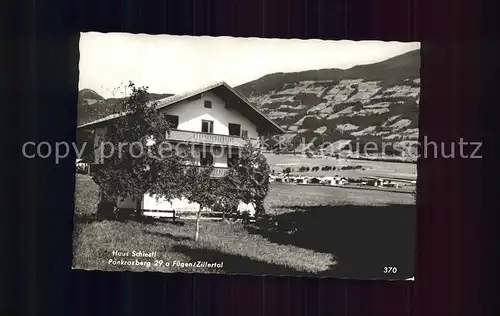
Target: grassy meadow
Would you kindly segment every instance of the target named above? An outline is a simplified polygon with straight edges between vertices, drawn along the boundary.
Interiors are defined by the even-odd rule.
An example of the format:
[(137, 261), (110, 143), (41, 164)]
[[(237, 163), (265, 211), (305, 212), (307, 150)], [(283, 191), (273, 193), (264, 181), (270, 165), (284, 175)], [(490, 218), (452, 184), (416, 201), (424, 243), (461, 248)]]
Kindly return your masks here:
[[(320, 176), (336, 174), (340, 176), (355, 178), (370, 176), (375, 177), (392, 177), (412, 180), (416, 180), (417, 176), (417, 164), (412, 163), (380, 161), (349, 159), (337, 159), (332, 157), (310, 158), (299, 154), (295, 155), (291, 154), (281, 155), (266, 153), (265, 155), (272, 170), (279, 172), (288, 167), (296, 169), (294, 173), (303, 175), (314, 176)], [(338, 168), (344, 166), (357, 166), (360, 165), (365, 169), (347, 170), (321, 171), (297, 172), (301, 166), (311, 167), (318, 166), (334, 166)]]
[[(323, 276), (365, 278), (383, 278), (383, 266), (398, 266), (398, 272), (392, 276), (398, 278), (411, 277), (413, 272), (413, 248), (415, 229), (415, 208), (411, 194), (330, 187), (319, 187), (279, 184), (272, 184), (265, 205), (269, 219), (251, 224), (206, 220), (201, 222), (201, 240), (194, 243), (195, 221), (182, 219), (175, 223), (168, 220), (136, 219), (104, 220), (95, 216), (97, 201), (97, 187), (89, 176), (77, 174), (75, 196), (75, 219), (73, 268), (95, 270), (112, 270), (215, 273)], [(116, 259), (112, 254), (115, 251), (157, 251), (157, 257), (143, 259), (148, 261), (160, 260), (171, 263), (176, 260), (183, 262), (203, 261), (221, 263), (222, 267), (213, 268), (199, 267), (190, 268), (158, 266), (143, 267), (110, 265), (108, 259)]]

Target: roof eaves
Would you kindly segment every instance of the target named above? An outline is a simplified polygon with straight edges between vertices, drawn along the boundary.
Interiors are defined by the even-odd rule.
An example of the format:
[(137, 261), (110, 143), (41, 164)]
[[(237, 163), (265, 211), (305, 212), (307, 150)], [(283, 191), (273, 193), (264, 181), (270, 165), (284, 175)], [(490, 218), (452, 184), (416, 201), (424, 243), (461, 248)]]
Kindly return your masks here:
[(86, 123), (77, 126), (77, 130), (78, 129), (95, 125), (101, 123), (111, 120), (127, 115), (127, 113), (125, 112), (121, 112), (123, 113), (112, 114), (96, 120)]
[(216, 83), (194, 90), (175, 95), (164, 99), (157, 100), (157, 102), (160, 102), (156, 109), (160, 109), (192, 97), (196, 95), (213, 89), (222, 85), (226, 85), (225, 81), (221, 81)]
[[(157, 102), (157, 110), (179, 102), (196, 95), (211, 90), (220, 86), (223, 86), (228, 89), (260, 115), (278, 129), (280, 132), (285, 133), (285, 131), (282, 127), (278, 125), (272, 120), (264, 113), (254, 105), (245, 97), (225, 82), (225, 81), (221, 81), (199, 89), (175, 95), (162, 99), (150, 101), (149, 106)], [(118, 114), (112, 114), (97, 120), (83, 124), (77, 127), (78, 129), (91, 126), (111, 120), (120, 117), (124, 116), (128, 113), (123, 112)]]
[(272, 120), (264, 113), (258, 108), (254, 105), (244, 96), (236, 90), (224, 82), (224, 86), (234, 93), (236, 95), (254, 110), (268, 121), (273, 125), (280, 131), (285, 134), (285, 130), (282, 127), (278, 125)]

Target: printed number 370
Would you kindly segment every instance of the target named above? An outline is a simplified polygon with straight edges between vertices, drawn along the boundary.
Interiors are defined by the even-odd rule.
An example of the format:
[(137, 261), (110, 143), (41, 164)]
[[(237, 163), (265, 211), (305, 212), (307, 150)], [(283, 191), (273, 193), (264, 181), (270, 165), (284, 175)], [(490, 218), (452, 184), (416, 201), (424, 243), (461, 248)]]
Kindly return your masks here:
[(397, 273), (397, 267), (390, 267), (386, 266), (385, 268), (384, 266), (384, 273), (388, 274), (390, 273), (394, 274)]

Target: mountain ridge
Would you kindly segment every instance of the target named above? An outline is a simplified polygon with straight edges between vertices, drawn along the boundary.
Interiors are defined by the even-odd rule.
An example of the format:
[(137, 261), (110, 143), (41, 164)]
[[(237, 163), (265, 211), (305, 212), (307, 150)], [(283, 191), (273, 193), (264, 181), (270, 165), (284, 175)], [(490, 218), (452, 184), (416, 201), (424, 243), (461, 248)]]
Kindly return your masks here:
[[(346, 146), (355, 143), (362, 145), (370, 142), (380, 145), (384, 142), (391, 142), (393, 146), (403, 146), (418, 139), (418, 113), (420, 97), (420, 48), (376, 63), (357, 65), (347, 69), (329, 68), (288, 73), (284, 72), (271, 73), (234, 88), (286, 130), (289, 149), (297, 150), (302, 146), (308, 146), (312, 150), (325, 149), (325, 142), (329, 150), (335, 147), (335, 151), (340, 151)], [(78, 119), (79, 125), (110, 114), (122, 98), (103, 98), (91, 89), (83, 89), (79, 91)], [(152, 93), (150, 97), (154, 100), (173, 95)], [(395, 155), (395, 150), (390, 150), (384, 154)]]
[[(119, 111), (120, 102), (124, 100), (126, 97), (118, 98), (104, 98), (92, 89), (85, 88), (80, 90), (78, 94), (77, 119), (78, 125), (88, 123)], [(174, 95), (170, 93), (150, 93), (151, 100), (158, 100)]]
[[(420, 50), (418, 49), (375, 63), (355, 66), (344, 70), (336, 68), (312, 70), (290, 73), (278, 73), (270, 74), (234, 88), (256, 105), (272, 119), (288, 131), (288, 147), (296, 149), (302, 145), (314, 150), (326, 147), (340, 151), (344, 146), (356, 143), (363, 146), (368, 143), (377, 145), (379, 153), (383, 142), (392, 144), (384, 154), (399, 154), (393, 148), (405, 146), (418, 139), (418, 112), (420, 97)], [(336, 142), (336, 148), (329, 146)]]

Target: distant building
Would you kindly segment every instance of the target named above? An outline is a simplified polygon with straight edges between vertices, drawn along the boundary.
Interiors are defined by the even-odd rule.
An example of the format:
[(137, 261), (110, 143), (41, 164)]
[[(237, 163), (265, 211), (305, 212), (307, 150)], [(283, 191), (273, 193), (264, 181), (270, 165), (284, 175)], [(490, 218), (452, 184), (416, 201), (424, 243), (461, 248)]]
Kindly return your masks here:
[(321, 183), (322, 179), (323, 178), (314, 177), (310, 179), (310, 183), (314, 184), (318, 184)]
[(324, 177), (322, 181), (323, 184), (328, 185), (336, 186), (340, 185), (344, 185), (348, 184), (348, 179), (344, 177), (336, 176), (332, 177)]

